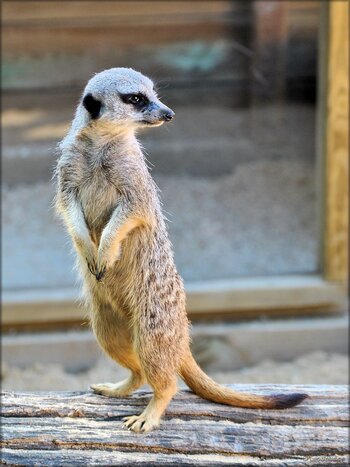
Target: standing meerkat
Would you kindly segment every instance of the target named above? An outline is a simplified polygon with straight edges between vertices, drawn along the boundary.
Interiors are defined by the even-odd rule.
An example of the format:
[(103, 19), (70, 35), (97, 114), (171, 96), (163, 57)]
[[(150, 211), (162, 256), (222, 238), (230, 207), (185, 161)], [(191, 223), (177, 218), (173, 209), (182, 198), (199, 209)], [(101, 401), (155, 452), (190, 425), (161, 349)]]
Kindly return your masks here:
[(56, 169), (57, 185), (56, 206), (65, 223), (78, 254), (78, 265), (83, 277), (86, 301), (90, 310), (91, 325), (100, 346), (114, 360), (132, 372), (127, 379), (118, 383), (95, 384), (90, 387), (97, 393), (111, 397), (126, 396), (146, 382), (153, 388), (153, 396), (142, 414), (125, 418), (125, 426), (136, 432), (147, 432), (159, 425), (161, 417), (177, 389), (177, 375), (181, 377), (195, 393), (206, 399), (228, 405), (251, 408), (285, 408), (294, 406), (306, 398), (305, 394), (281, 394), (262, 396), (236, 392), (214, 382), (197, 365), (190, 351), (189, 324), (187, 317), (183, 282), (175, 267), (172, 249), (161, 208), (157, 187), (149, 172), (140, 146), (135, 136), (136, 130), (143, 127), (158, 126), (173, 118), (174, 112), (159, 100), (150, 79), (131, 69), (114, 68), (97, 74), (88, 82), (67, 135), (60, 144), (60, 156)]

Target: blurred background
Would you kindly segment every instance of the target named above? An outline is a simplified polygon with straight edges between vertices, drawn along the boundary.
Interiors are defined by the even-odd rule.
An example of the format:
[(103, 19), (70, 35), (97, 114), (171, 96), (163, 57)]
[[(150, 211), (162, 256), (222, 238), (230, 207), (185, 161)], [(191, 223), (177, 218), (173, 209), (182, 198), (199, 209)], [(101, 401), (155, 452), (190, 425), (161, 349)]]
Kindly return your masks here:
[[(330, 130), (327, 76), (330, 72), (329, 53), (333, 31), (329, 3), (318, 1), (223, 1), (91, 2), (45, 2), (19, 1), (2, 3), (2, 67), (3, 103), (2, 108), (3, 230), (2, 241), (3, 333), (3, 385), (7, 388), (38, 389), (38, 373), (46, 378), (40, 378), (40, 388), (84, 389), (88, 383), (119, 376), (120, 370), (100, 354), (76, 300), (79, 290), (70, 241), (53, 211), (54, 184), (51, 178), (57, 156), (56, 145), (65, 134), (86, 81), (96, 72), (115, 66), (133, 67), (155, 80), (160, 98), (177, 113), (173, 124), (139, 134), (155, 179), (160, 188), (177, 265), (187, 287), (190, 318), (194, 321), (194, 351), (200, 363), (224, 382), (232, 382), (239, 372), (240, 381), (337, 383), (346, 382), (346, 272), (341, 264), (339, 275), (328, 265), (325, 243), (333, 234), (327, 223), (334, 209), (325, 202), (326, 197), (345, 183), (336, 176), (329, 187), (327, 172), (331, 150), (325, 136)], [(345, 187), (337, 196), (343, 211)], [(346, 242), (347, 228), (343, 221), (340, 228)], [(341, 241), (340, 261), (346, 262)]]

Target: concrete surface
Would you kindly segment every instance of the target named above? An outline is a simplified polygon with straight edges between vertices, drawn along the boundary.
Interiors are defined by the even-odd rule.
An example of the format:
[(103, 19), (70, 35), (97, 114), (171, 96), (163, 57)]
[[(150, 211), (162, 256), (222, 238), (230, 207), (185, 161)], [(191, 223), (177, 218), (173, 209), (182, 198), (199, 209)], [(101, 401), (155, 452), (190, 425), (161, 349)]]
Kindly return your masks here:
[[(208, 371), (228, 371), (251, 366), (259, 363), (265, 359), (271, 359), (275, 361), (287, 361), (311, 352), (320, 351), (346, 354), (348, 350), (348, 317), (344, 315), (333, 318), (319, 318), (264, 321), (260, 320), (243, 323), (223, 323), (193, 324), (192, 329), (193, 342), (192, 346), (193, 352), (199, 364)], [(27, 367), (34, 363), (39, 364), (61, 365), (66, 371), (72, 372), (83, 371), (95, 365), (103, 354), (90, 330), (76, 331), (11, 335), (5, 335), (2, 339), (2, 361), (6, 366)]]

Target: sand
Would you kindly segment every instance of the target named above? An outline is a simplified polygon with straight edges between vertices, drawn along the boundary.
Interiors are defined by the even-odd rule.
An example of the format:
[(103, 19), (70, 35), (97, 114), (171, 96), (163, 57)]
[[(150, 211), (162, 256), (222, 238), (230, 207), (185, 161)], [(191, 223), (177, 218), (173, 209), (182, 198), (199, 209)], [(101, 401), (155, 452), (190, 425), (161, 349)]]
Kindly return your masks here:
[(308, 273), (315, 271), (317, 266), (317, 238), (314, 213), (315, 209), (315, 197), (312, 165), (298, 160), (291, 161), (281, 160), (261, 160), (239, 165), (234, 172), (215, 178), (180, 176), (176, 177), (158, 176), (156, 179), (161, 189), (165, 210), (170, 221), (169, 228), (176, 255), (176, 260), (180, 273), (189, 281), (250, 276)]
[[(265, 360), (255, 366), (234, 371), (216, 372), (209, 373), (214, 379), (221, 383), (245, 383), (288, 384), (348, 384), (348, 359), (346, 355), (318, 351), (306, 354), (292, 361), (280, 362)], [(51, 365), (35, 364), (24, 369), (2, 365), (2, 389), (15, 391), (48, 390), (86, 390), (91, 383), (106, 382), (115, 382), (123, 378), (128, 374), (126, 370), (118, 366), (106, 357), (103, 354), (97, 364), (89, 370), (76, 374), (66, 372), (61, 365)]]

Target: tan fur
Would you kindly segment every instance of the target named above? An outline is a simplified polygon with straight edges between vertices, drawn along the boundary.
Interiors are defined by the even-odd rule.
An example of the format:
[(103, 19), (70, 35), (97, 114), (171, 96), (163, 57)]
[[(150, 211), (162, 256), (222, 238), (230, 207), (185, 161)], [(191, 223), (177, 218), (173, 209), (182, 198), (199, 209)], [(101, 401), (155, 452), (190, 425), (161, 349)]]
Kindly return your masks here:
[[(61, 144), (61, 154), (56, 171), (58, 183), (56, 205), (65, 222), (78, 254), (78, 265), (83, 277), (86, 301), (89, 308), (92, 328), (101, 347), (111, 358), (131, 371), (131, 376), (125, 381), (115, 384), (108, 383), (91, 385), (95, 392), (112, 397), (125, 396), (147, 381), (155, 393), (143, 414), (127, 418), (125, 425), (135, 431), (148, 431), (157, 426), (164, 411), (176, 391), (176, 379), (179, 374), (198, 395), (217, 402), (244, 407), (266, 408), (290, 406), (300, 401), (306, 395), (282, 396), (258, 396), (236, 393), (217, 384), (200, 370), (190, 353), (189, 332), (183, 283), (175, 267), (172, 250), (161, 209), (157, 188), (148, 170), (139, 144), (135, 137), (133, 124), (125, 125), (124, 120), (139, 119), (138, 113), (108, 94), (104, 90), (101, 94), (106, 100), (106, 110), (99, 119), (91, 120), (80, 106), (70, 132)], [(139, 79), (141, 87), (158, 106), (162, 105), (145, 77), (132, 71), (114, 71), (118, 80), (134, 89)], [(123, 116), (118, 122), (108, 120), (113, 114), (108, 105)], [(103, 72), (107, 74), (107, 86), (119, 86), (113, 81), (114, 73)], [(98, 93), (99, 87), (93, 83), (92, 89)], [(156, 116), (150, 114), (150, 121), (156, 122)]]

